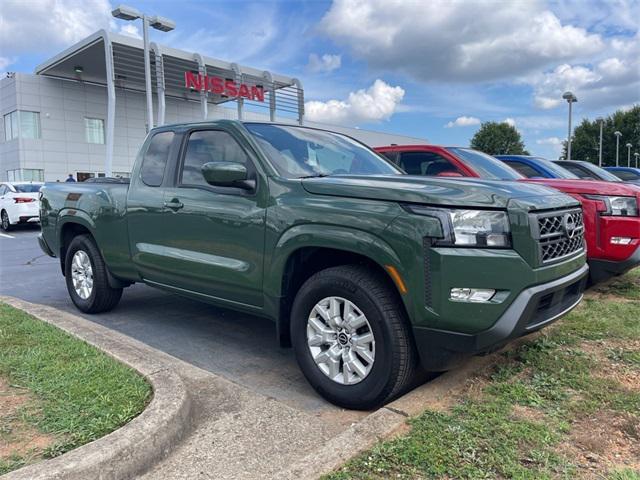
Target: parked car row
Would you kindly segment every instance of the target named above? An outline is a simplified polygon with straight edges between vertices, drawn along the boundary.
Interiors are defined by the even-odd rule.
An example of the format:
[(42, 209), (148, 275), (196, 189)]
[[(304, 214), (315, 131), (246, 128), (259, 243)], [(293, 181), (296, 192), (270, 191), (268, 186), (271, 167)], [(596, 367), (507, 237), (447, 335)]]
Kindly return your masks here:
[[(622, 227), (612, 219), (638, 223), (638, 191), (615, 183), (616, 191), (602, 193), (602, 186), (587, 182), (577, 194), (560, 181), (527, 180), (499, 160), (469, 149), (433, 147), (390, 147), (380, 150), (390, 161), (349, 137), (319, 129), (269, 123), (220, 121), (158, 127), (150, 132), (134, 165), (130, 183), (110, 182), (49, 184), (42, 189), (40, 246), (46, 254), (59, 258), (71, 300), (82, 312), (99, 313), (116, 307), (125, 287), (138, 282), (210, 303), (263, 316), (275, 322), (278, 339), (283, 346), (292, 345), (302, 372), (314, 388), (327, 399), (346, 408), (371, 409), (404, 392), (418, 369), (440, 371), (454, 367), (464, 357), (498, 349), (510, 340), (543, 328), (570, 311), (580, 302), (588, 277), (586, 234), (609, 256), (614, 239), (631, 238), (625, 246), (621, 239), (615, 248), (637, 248), (640, 235)], [(605, 195), (606, 199), (595, 199), (593, 212), (584, 206), (589, 195)]]

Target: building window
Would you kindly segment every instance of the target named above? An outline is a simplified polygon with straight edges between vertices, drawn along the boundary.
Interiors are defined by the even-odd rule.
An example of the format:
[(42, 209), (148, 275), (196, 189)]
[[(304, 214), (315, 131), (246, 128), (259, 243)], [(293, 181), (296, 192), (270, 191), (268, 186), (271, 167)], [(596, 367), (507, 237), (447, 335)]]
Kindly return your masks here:
[(5, 139), (8, 141), (16, 138), (35, 139), (41, 138), (40, 120), (40, 116), (39, 112), (25, 111), (14, 111), (4, 116), (5, 134)]
[(7, 177), (8, 181), (12, 182), (31, 181), (44, 182), (44, 169), (15, 169), (13, 170), (7, 170)]
[(85, 134), (87, 143), (98, 144), (105, 144), (104, 125), (104, 120), (95, 118), (85, 118)]

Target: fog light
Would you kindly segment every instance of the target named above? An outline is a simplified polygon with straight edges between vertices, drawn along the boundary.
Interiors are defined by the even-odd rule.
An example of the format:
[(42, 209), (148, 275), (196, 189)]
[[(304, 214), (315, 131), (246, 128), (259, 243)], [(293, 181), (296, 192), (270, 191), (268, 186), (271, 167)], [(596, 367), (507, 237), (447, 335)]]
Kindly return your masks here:
[(495, 290), (491, 289), (460, 288), (452, 288), (450, 292), (450, 300), (454, 301), (467, 302), (472, 302), (476, 303), (487, 302), (492, 299), (496, 292)]
[(632, 241), (634, 239), (627, 237), (612, 237), (611, 239), (611, 243), (617, 245), (629, 245)]

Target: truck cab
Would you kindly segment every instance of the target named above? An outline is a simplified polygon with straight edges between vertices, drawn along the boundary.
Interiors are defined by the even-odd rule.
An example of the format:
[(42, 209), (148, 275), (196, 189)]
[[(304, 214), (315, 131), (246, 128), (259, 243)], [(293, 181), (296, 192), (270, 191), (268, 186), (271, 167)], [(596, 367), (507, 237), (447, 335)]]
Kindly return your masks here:
[(59, 258), (70, 298), (81, 311), (94, 314), (117, 307), (126, 286), (137, 282), (223, 307), (248, 312), (273, 320), (280, 345), (293, 346), (300, 368), (312, 386), (327, 399), (346, 408), (371, 409), (404, 392), (418, 369), (442, 371), (454, 367), (463, 357), (495, 350), (513, 339), (545, 327), (575, 307), (581, 300), (587, 274), (580, 202), (543, 186), (519, 183), (410, 176), (366, 146), (346, 136), (315, 128), (271, 123), (218, 121), (163, 126), (150, 132), (136, 160), (130, 183), (48, 184), (43, 189), (40, 215), (43, 227), (40, 242), (44, 252)]

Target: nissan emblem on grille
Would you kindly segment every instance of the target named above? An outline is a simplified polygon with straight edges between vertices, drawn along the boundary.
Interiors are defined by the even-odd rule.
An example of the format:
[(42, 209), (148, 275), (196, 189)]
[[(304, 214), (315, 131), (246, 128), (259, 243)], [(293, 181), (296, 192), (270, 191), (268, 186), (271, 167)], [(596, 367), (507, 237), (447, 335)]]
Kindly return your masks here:
[(576, 232), (576, 224), (573, 215), (570, 213), (565, 213), (563, 220), (563, 227), (566, 235), (569, 239), (573, 238)]

